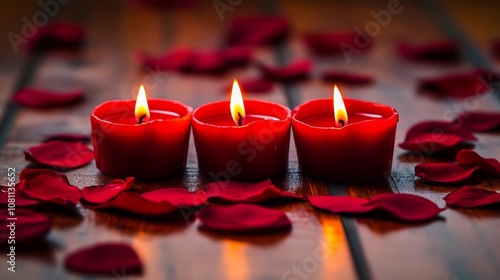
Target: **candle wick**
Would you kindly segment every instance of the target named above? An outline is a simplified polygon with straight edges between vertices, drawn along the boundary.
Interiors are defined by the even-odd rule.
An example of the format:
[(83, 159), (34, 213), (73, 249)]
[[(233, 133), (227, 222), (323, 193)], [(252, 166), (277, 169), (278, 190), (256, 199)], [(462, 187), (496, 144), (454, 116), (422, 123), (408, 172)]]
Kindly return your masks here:
[(139, 117), (139, 119), (138, 123), (141, 124), (143, 123), (143, 120), (146, 116), (146, 114), (143, 114), (143, 115)]
[(240, 113), (238, 111), (238, 126), (242, 126), (243, 119)]
[(339, 119), (339, 123), (342, 125), (339, 127), (344, 127), (345, 125), (345, 121), (341, 119), (340, 121)]

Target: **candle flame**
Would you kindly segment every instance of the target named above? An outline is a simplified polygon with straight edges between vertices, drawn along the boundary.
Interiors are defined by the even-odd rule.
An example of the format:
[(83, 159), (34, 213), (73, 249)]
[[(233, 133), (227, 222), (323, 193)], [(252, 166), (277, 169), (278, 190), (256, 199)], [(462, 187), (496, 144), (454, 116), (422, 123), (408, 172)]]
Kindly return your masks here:
[(149, 120), (150, 116), (149, 108), (148, 104), (145, 90), (143, 85), (141, 85), (137, 96), (135, 108), (135, 116), (138, 123), (140, 124)]
[(333, 94), (333, 102), (334, 114), (335, 122), (337, 127), (342, 127), (346, 125), (347, 125), (348, 117), (344, 102), (340, 92), (337, 86), (335, 84)]
[(240, 126), (244, 123), (245, 115), (245, 110), (241, 91), (238, 83), (236, 79), (234, 79), (233, 82), (231, 97), (230, 104), (230, 109), (232, 118), (235, 124), (235, 125)]

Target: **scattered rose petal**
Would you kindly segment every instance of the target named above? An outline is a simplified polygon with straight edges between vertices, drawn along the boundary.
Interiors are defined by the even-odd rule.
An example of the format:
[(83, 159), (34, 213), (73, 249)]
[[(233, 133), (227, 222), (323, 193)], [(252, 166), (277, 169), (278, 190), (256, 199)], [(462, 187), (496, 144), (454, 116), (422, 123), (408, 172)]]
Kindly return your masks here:
[(4, 208), (0, 210), (0, 244), (7, 244), (7, 240), (10, 235), (11, 230), (8, 226), (11, 222), (15, 222), (15, 229), (14, 227), (16, 245), (26, 243), (43, 238), (50, 230), (51, 226), (50, 219), (33, 211), (26, 209), (16, 209), (14, 210), (16, 221), (8, 219), (13, 217), (9, 213), (11, 210)]
[(326, 82), (334, 83), (338, 83), (346, 85), (358, 85), (360, 86), (365, 85), (369, 85), (374, 83), (374, 79), (370, 76), (352, 73), (343, 72), (331, 70), (327, 70), (322, 73), (322, 80)]
[(205, 204), (208, 198), (206, 193), (204, 191), (192, 192), (185, 189), (179, 188), (166, 188), (148, 192), (141, 194), (142, 197), (154, 202), (158, 203), (162, 203), (166, 202), (178, 208), (181, 207), (193, 207), (197, 208)]
[(221, 55), (225, 58), (226, 66), (230, 67), (235, 66), (241, 66), (246, 65), (252, 61), (253, 56), (253, 52), (251, 48), (247, 47), (226, 47), (220, 51)]
[(424, 121), (412, 126), (408, 131), (404, 142), (399, 144), (400, 147), (407, 150), (414, 151), (434, 152), (441, 151), (452, 148), (465, 141), (471, 141), (476, 140), (475, 136), (470, 132), (468, 130), (453, 123), (438, 121)]
[(84, 30), (79, 26), (74, 24), (58, 22), (52, 22), (35, 28), (35, 34), (29, 37), (26, 47), (27, 51), (32, 51), (44, 49), (78, 49), (83, 45), (85, 34)]
[(400, 42), (396, 44), (396, 49), (400, 55), (404, 58), (415, 61), (425, 61), (429, 62), (433, 61), (438, 62), (458, 62), (460, 59), (460, 49), (458, 44), (454, 42), (450, 41), (437, 41), (419, 45), (415, 45), (405, 42)]
[(344, 53), (344, 50), (348, 51), (352, 51), (353, 46), (357, 47), (356, 48), (356, 53), (366, 51), (371, 48), (372, 44), (372, 40), (364, 34), (353, 32), (348, 32), (344, 33), (316, 33), (305, 35), (303, 39), (306, 45), (313, 53), (321, 55), (339, 55)]
[[(242, 92), (255, 93), (265, 93), (271, 91), (274, 87), (274, 82), (268, 80), (263, 78), (259, 78), (242, 79), (238, 80), (238, 83), (242, 91)], [(225, 87), (224, 92), (229, 93), (231, 92), (232, 86), (232, 82)]]
[(16, 186), (15, 187), (1, 186), (0, 197), (0, 208), (4, 208), (3, 207), (7, 208), (9, 203), (9, 193), (15, 192), (14, 193), (15, 197), (15, 207), (30, 207), (35, 206), (41, 204), (41, 201), (37, 200), (38, 199), (33, 199), (25, 195), (24, 194), (22, 190)]
[(424, 182), (445, 183), (459, 183), (465, 181), (470, 178), (476, 170), (479, 170), (479, 166), (469, 165), (464, 165), (464, 166), (453, 163), (425, 163), (423, 164), (419, 164), (415, 166), (415, 175), (421, 177)]
[(415, 195), (407, 194), (380, 194), (375, 196), (369, 200), (355, 197), (315, 196), (309, 196), (308, 198), (311, 204), (315, 207), (336, 214), (367, 214), (377, 212), (382, 212), (386, 214), (390, 217), (400, 221), (409, 222), (422, 222), (436, 217), (443, 210), (429, 200)]
[(186, 71), (190, 69), (193, 62), (196, 59), (197, 53), (190, 49), (186, 49), (180, 48), (178, 49), (174, 49), (162, 55), (155, 57), (149, 55), (145, 53), (141, 53), (137, 54), (137, 58), (144, 68), (148, 68), (152, 71)]
[(49, 202), (72, 207), (76, 205), (80, 199), (80, 191), (77, 187), (70, 185), (70, 184), (65, 174), (59, 173), (51, 170), (43, 169), (23, 169), (19, 175), (20, 182), (19, 183), (19, 187), (24, 194), (25, 195), (31, 198), (40, 200), (45, 202)]
[(275, 16), (273, 17), (244, 17), (235, 19), (231, 22), (225, 38), (225, 44), (229, 46), (254, 46), (271, 45), (284, 39), (289, 34), (289, 22), (283, 17)]
[(449, 207), (468, 208), (472, 208), (488, 206), (496, 206), (500, 205), (500, 194), (494, 191), (486, 190), (470, 186), (464, 186), (452, 192), (443, 198)]
[(426, 92), (428, 91), (439, 94), (444, 97), (463, 98), (480, 95), (486, 93), (491, 90), (491, 84), (500, 81), (500, 77), (498, 74), (484, 70), (474, 70), (474, 71), (451, 74), (435, 78), (420, 79), (418, 87), (419, 91)]
[(30, 88), (23, 88), (16, 92), (13, 98), (14, 101), (23, 106), (33, 108), (46, 108), (50, 107), (63, 106), (73, 104), (79, 102), (84, 98), (84, 94), (83, 90), (79, 89), (73, 91), (67, 92), (52, 92), (47, 90), (43, 90)]
[(46, 135), (43, 141), (44, 142), (52, 141), (53, 140), (57, 140), (73, 142), (89, 142), (90, 140), (90, 136), (88, 135), (79, 134), (67, 133), (57, 133), (59, 134), (54, 134)]
[(206, 74), (219, 74), (227, 70), (226, 66), (227, 66), (225, 56), (220, 52), (207, 52), (201, 53), (196, 54), (195, 58), (192, 62), (190, 70), (195, 73)]
[(142, 263), (134, 249), (129, 245), (125, 243), (100, 243), (95, 245), (83, 248), (69, 254), (65, 259), (65, 264), (66, 268), (84, 273), (103, 274), (111, 275), (136, 273), (142, 271)]
[(200, 220), (202, 228), (218, 231), (237, 233), (265, 233), (270, 231), (287, 230), (291, 228), (291, 222), (285, 213), (281, 211), (272, 209), (268, 209), (260, 206), (248, 204), (238, 204), (226, 207), (206, 208), (197, 213), (197, 218)]
[(473, 151), (467, 150), (461, 150), (456, 157), (458, 163), (462, 165), (473, 165), (478, 166), (482, 169), (496, 176), (500, 175), (500, 162), (493, 158), (484, 158), (480, 156), (480, 155)]
[(494, 131), (500, 129), (500, 112), (479, 112), (465, 112), (458, 116), (458, 117), (454, 122), (464, 127), (469, 130), (482, 132), (483, 131)]
[(92, 203), (103, 203), (108, 201), (120, 194), (122, 192), (128, 190), (132, 187), (134, 181), (134, 177), (128, 177), (125, 181), (120, 179), (116, 179), (112, 181), (105, 185), (88, 186), (83, 188), (81, 191), (81, 198), (87, 202)]
[(259, 64), (259, 67), (263, 75), (268, 79), (276, 81), (290, 81), (308, 78), (313, 67), (312, 61), (306, 60), (300, 60), (291, 63), (284, 67), (273, 67), (267, 66), (263, 64)]
[(71, 142), (56, 140), (46, 142), (30, 148), (28, 150), (24, 151), (26, 160), (30, 161), (34, 163), (54, 168), (58, 168), (67, 169), (79, 167), (88, 164), (94, 158), (93, 151), (89, 149), (86, 145), (80, 142)]
[(206, 188), (206, 192), (210, 199), (221, 200), (226, 202), (237, 203), (241, 202), (254, 203), (277, 199), (291, 199), (298, 200), (303, 199), (303, 197), (289, 192), (283, 191), (275, 187), (270, 180), (257, 183), (247, 183), (231, 181), (217, 182), (209, 183)]

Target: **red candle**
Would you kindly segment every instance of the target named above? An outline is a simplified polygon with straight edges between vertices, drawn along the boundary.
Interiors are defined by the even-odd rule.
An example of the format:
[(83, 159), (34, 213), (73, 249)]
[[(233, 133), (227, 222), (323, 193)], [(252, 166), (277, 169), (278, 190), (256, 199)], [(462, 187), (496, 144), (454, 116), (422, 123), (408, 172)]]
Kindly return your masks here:
[(274, 103), (262, 101), (250, 100), (243, 101), (240, 89), (235, 79), (233, 86), (231, 101), (225, 101), (212, 103), (201, 106), (193, 113), (193, 133), (200, 171), (206, 173), (214, 180), (239, 180), (246, 181), (264, 178), (283, 173), (287, 170), (290, 130), (290, 111), (287, 107)]
[(343, 100), (336, 86), (334, 92), (334, 102), (330, 99), (313, 100), (297, 107), (292, 112), (292, 124), (300, 168), (305, 174), (324, 179), (338, 181), (364, 180), (379, 177), (389, 173), (391, 169), (398, 115), (396, 110), (388, 106), (380, 104), (352, 99)]
[(92, 138), (97, 168), (103, 173), (118, 177), (150, 178), (167, 176), (184, 171), (189, 141), (192, 112), (192, 108), (175, 101), (155, 99), (147, 100), (142, 85), (136, 100), (116, 101), (106, 102), (96, 107), (91, 115)]

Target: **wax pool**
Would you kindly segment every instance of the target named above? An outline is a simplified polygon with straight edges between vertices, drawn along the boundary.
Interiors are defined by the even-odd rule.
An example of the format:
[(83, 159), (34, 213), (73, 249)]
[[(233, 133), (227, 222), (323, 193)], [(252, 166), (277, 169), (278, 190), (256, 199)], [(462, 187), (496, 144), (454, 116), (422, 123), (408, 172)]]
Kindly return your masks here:
[(324, 179), (335, 181), (347, 181), (364, 180), (379, 177), (389, 173), (391, 169), (398, 113), (391, 107), (375, 103), (351, 99), (344, 99), (349, 122), (343, 127), (337, 127), (334, 120), (333, 103), (332, 99), (321, 99), (311, 101), (297, 107), (292, 112), (292, 124), (300, 168), (305, 174)]
[(150, 178), (167, 176), (184, 171), (185, 167), (191, 126), (192, 108), (175, 101), (152, 99), (148, 101), (150, 110), (150, 119), (139, 125), (135, 116), (135, 100), (105, 102), (95, 108), (91, 115), (92, 137), (97, 168), (102, 172), (117, 177), (125, 177)]
[(225, 101), (212, 103), (201, 106), (193, 113), (193, 133), (198, 159), (199, 169), (210, 176), (214, 180), (241, 180), (245, 181), (265, 178), (286, 172), (288, 164), (288, 157), (290, 130), (290, 110), (282, 105), (263, 101), (245, 100), (246, 117), (242, 126), (237, 126), (232, 119), (230, 111), (230, 101)]

